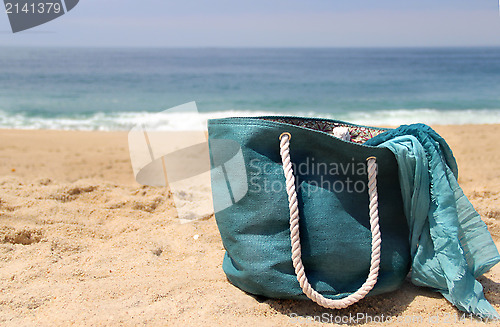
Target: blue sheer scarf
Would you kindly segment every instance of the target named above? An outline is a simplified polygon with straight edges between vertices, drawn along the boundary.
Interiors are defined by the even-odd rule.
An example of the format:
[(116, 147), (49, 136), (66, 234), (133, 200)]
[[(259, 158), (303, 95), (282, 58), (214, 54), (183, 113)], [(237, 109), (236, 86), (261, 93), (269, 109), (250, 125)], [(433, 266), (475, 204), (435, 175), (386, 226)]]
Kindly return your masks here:
[(476, 279), (500, 261), (500, 256), (487, 227), (464, 194), (457, 181), (458, 169), (451, 150), (443, 138), (427, 125), (415, 124), (402, 126), (376, 136), (363, 144), (367, 145), (387, 147), (394, 153), (398, 163), (401, 188), (405, 212), (410, 230), (410, 239), (412, 259), (411, 281), (416, 285), (430, 287), (439, 291), (460, 310), (475, 314), (481, 317), (496, 318), (500, 317), (490, 303), (485, 299), (482, 286)]

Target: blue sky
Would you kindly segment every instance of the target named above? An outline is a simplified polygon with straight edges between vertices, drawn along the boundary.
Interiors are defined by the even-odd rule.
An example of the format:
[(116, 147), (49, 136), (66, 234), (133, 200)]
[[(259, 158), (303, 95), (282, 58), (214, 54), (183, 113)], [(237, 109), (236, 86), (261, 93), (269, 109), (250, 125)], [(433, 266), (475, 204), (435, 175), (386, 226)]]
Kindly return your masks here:
[(307, 0), (255, 0), (251, 1), (225, 0), (187, 0), (179, 1), (157, 0), (82, 0), (72, 11), (53, 21), (27, 31), (12, 34), (6, 13), (0, 13), (0, 45), (69, 46), (110, 46), (201, 47), (305, 47), (444, 46), (500, 46), (500, 18), (497, 0), (423, 0), (415, 1), (393, 0)]

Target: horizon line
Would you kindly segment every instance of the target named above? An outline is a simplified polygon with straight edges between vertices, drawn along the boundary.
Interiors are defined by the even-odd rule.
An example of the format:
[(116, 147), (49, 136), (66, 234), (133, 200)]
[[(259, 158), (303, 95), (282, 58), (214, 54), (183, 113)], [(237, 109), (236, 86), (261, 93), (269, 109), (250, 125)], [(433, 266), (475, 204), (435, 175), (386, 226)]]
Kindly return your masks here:
[(237, 49), (326, 49), (407, 49), (448, 49), (487, 48), (500, 48), (500, 45), (379, 45), (359, 46), (355, 45), (323, 46), (299, 46), (295, 45), (285, 46), (205, 46), (172, 46), (126, 45), (24, 45), (4, 45), (0, 45), (0, 48), (69, 48), (80, 49), (84, 48), (107, 49), (187, 49)]

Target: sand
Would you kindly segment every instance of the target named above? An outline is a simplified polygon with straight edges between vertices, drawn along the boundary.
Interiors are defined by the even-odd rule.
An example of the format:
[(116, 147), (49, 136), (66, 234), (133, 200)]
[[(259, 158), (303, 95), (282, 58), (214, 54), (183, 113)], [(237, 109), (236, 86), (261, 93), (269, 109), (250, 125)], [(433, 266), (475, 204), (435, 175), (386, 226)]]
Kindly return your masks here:
[[(308, 301), (271, 300), (249, 296), (227, 282), (221, 267), (223, 248), (213, 216), (193, 223), (181, 224), (177, 221), (171, 193), (164, 187), (146, 187), (135, 183), (128, 153), (127, 132), (35, 131), (0, 130), (0, 326), (65, 326), (69, 325), (104, 326), (220, 326), (286, 326), (301, 323), (313, 326), (322, 324), (310, 321), (312, 316), (327, 322), (358, 317), (365, 326), (382, 325), (376, 321), (385, 320), (384, 326), (445, 325), (466, 318), (457, 325), (476, 325), (478, 321), (465, 317), (439, 294), (406, 283), (396, 292), (368, 298), (347, 309), (338, 311), (324, 309)], [(435, 126), (436, 130), (447, 139), (457, 158), (460, 170), (460, 184), (487, 224), (496, 243), (500, 241), (500, 151), (497, 142), (500, 137), (500, 125), (480, 126)], [(480, 277), (487, 297), (500, 313), (500, 266)]]

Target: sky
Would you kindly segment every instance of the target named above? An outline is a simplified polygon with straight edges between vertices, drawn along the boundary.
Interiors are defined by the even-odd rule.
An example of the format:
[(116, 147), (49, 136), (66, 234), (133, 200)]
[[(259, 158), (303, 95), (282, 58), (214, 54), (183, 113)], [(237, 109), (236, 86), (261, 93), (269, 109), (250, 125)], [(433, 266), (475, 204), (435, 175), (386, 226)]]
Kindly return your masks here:
[(0, 12), (0, 46), (69, 46), (152, 47), (363, 47), (462, 46), (500, 46), (500, 17), (498, 0), (421, 0), (415, 1), (393, 0), (256, 0), (249, 1), (233, 0), (186, 0), (180, 1), (158, 0), (80, 0), (79, 4), (70, 12), (52, 21), (29, 30), (12, 34), (6, 13)]

